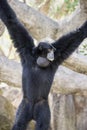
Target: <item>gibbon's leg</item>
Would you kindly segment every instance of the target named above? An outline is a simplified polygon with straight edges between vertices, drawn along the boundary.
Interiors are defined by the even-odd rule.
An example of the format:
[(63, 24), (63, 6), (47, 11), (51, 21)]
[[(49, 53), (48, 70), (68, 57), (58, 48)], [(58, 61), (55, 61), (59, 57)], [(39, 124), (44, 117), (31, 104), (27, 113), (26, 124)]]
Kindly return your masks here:
[(12, 130), (26, 130), (28, 123), (32, 118), (32, 105), (28, 103), (30, 102), (26, 101), (26, 99), (23, 99), (20, 105), (19, 106), (19, 107), (16, 114), (15, 122), (13, 126)]
[(40, 101), (35, 105), (34, 110), (34, 118), (36, 121), (36, 129), (34, 130), (48, 130), (48, 129), (50, 126), (50, 111), (49, 107), (48, 102), (47, 100), (42, 100)]

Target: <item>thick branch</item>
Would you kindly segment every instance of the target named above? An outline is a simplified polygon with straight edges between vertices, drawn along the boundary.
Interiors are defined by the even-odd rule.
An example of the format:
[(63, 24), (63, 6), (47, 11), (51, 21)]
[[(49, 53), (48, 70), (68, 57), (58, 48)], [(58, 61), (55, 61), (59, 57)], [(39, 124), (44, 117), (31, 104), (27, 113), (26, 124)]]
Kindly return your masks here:
[[(20, 2), (17, 0), (9, 0), (10, 3), (13, 9), (16, 11), (17, 15), (19, 18), (24, 24), (29, 31), (30, 33), (31, 31), (32, 36), (38, 40), (42, 39), (46, 37), (50, 37), (51, 38), (56, 39), (60, 36), (81, 25), (87, 18), (87, 13), (86, 2), (84, 5), (84, 3), (83, 0), (81, 0), (80, 0), (81, 4), (81, 9), (80, 6), (76, 9), (74, 13), (69, 17), (66, 17), (64, 20), (56, 22), (49, 18), (45, 16), (39, 12), (30, 7), (25, 4)], [(69, 58), (66, 63), (65, 61), (66, 66), (67, 66), (76, 71), (80, 72), (85, 73), (83, 72), (87, 70), (84, 70), (84, 62), (82, 66), (83, 59), (80, 60), (79, 64), (78, 63), (79, 59), (78, 56), (76, 57), (73, 56), (73, 63), (75, 63), (78, 64), (78, 68), (82, 67), (81, 72), (80, 69), (77, 69), (77, 65), (73, 66), (72, 63), (68, 63), (71, 62), (71, 59)], [(76, 62), (74, 59), (74, 58), (77, 59), (77, 63)], [(85, 0), (84, 0), (84, 1), (87, 2)], [(85, 63), (85, 60), (84, 61)]]
[(11, 61), (6, 58), (7, 57), (1, 56), (0, 57), (0, 81), (3, 82), (8, 83), (6, 84), (12, 85), (17, 87), (21, 86), (21, 68), (20, 64), (15, 62), (16, 61)]
[[(11, 0), (11, 2), (10, 3), (13, 8), (16, 12), (21, 21), (26, 25), (27, 29), (31, 32), (32, 36), (38, 40), (39, 40), (46, 37), (50, 37), (54, 39), (56, 39), (60, 36), (70, 31), (71, 30), (76, 29), (76, 27), (80, 26), (87, 18), (87, 11), (86, 13), (87, 8), (84, 8), (84, 9), (79, 6), (71, 16), (65, 18), (64, 20), (56, 22), (53, 20), (45, 16), (38, 11), (37, 11), (30, 7), (20, 2), (17, 1), (19, 0)], [(80, 3), (82, 4), (81, 7), (82, 7), (83, 4), (84, 6), (84, 3)]]
[(85, 74), (87, 75), (87, 56), (85, 56), (78, 54), (75, 53), (69, 57), (63, 64), (65, 66), (72, 70), (73, 70), (80, 73)]
[(60, 66), (60, 67), (57, 72), (55, 76), (53, 84), (53, 88), (52, 88), (55, 93), (59, 93), (57, 92), (61, 93), (66, 94), (74, 93), (72, 94), (78, 93), (83, 94), (85, 90), (86, 92), (87, 90), (87, 76), (82, 74), (80, 74), (69, 69), (65, 67)]
[(23, 22), (26, 27), (31, 33), (34, 38), (38, 40), (43, 39), (43, 38), (48, 36), (48, 32), (49, 33), (49, 37), (54, 38), (55, 38), (55, 34), (57, 30), (58, 26), (58, 23), (45, 16), (38, 11), (37, 11), (29, 6), (25, 5), (27, 4), (22, 3), (17, 0), (14, 0), (10, 1), (10, 4), (17, 14), (17, 15), (21, 21), (22, 22)]
[[(76, 92), (82, 93), (83, 91), (87, 91), (87, 76), (82, 74), (77, 73), (66, 68), (61, 66), (58, 70), (54, 79), (54, 81), (52, 90), (57, 93), (59, 92), (62, 93), (78, 93)], [(16, 87), (14, 86), (19, 87), (21, 86), (21, 67), (19, 63), (9, 60), (5, 57), (1, 56), (0, 59), (0, 80), (1, 82), (5, 82), (10, 85), (14, 85), (12, 86)]]
[(9, 2), (12, 7), (15, 11), (20, 20), (24, 23), (26, 27), (29, 31), (30, 33), (31, 31), (32, 36), (38, 40), (48, 37), (55, 39), (56, 39), (60, 36), (70, 31), (71, 30), (72, 30), (79, 26), (87, 19), (87, 15), (86, 11), (83, 10), (83, 8), (78, 7), (74, 13), (70, 16), (65, 18), (64, 20), (56, 22), (53, 20), (45, 16), (38, 11), (35, 10), (29, 6), (25, 5), (27, 4), (22, 3), (17, 0), (9, 0)]
[[(85, 11), (86, 10), (87, 10), (87, 0), (80, 0), (80, 5), (81, 9)], [(87, 11), (85, 12), (87, 13)]]

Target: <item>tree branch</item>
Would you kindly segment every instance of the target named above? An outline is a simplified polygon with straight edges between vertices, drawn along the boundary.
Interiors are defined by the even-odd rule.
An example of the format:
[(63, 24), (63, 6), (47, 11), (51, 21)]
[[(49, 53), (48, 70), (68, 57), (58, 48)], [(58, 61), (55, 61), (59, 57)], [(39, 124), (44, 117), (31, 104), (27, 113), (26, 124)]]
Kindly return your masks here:
[(3, 56), (0, 56), (0, 82), (4, 82), (10, 85), (14, 85), (13, 86), (17, 87), (21, 86), (21, 79), (22, 79), (21, 75), (21, 71), (22, 69), (20, 64), (15, 62), (16, 61), (8, 60), (9, 59)]
[[(76, 94), (74, 93), (84, 94), (85, 91), (86, 93), (87, 89), (87, 76), (73, 71), (65, 67), (61, 66), (60, 66), (55, 76), (53, 84), (53, 89), (52, 87), (53, 92), (58, 93), (58, 92), (64, 94)], [(87, 94), (86, 95), (87, 97)]]
[(26, 27), (29, 31), (30, 33), (31, 31), (32, 36), (38, 40), (48, 37), (55, 39), (56, 39), (62, 35), (66, 34), (64, 33), (70, 32), (70, 31), (75, 29), (81, 25), (87, 18), (87, 7), (86, 9), (87, 2), (84, 0), (80, 0), (80, 6), (69, 16), (60, 21), (56, 22), (53, 20), (40, 13), (41, 12), (37, 11), (29, 6), (25, 5), (27, 4), (22, 3), (17, 0), (8, 0), (10, 4), (15, 11), (17, 15), (21, 21)]
[[(70, 31), (75, 29), (81, 25), (87, 18), (87, 8), (85, 8), (84, 3), (80, 2), (81, 3), (81, 9), (80, 6), (69, 16), (60, 21), (56, 22), (53, 20), (40, 13), (41, 12), (37, 11), (29, 6), (25, 5), (27, 4), (22, 3), (17, 0), (11, 0), (10, 3), (10, 4), (17, 14), (17, 15), (21, 21), (25, 24), (26, 28), (31, 32), (32, 36), (38, 40), (48, 37), (55, 39), (59, 38), (60, 36), (66, 34), (64, 33), (70, 32)], [(82, 8), (83, 5), (84, 8)]]
[[(68, 32), (70, 32), (70, 30), (74, 29), (82, 24), (87, 18), (87, 13), (86, 9), (87, 11), (86, 5), (87, 2), (85, 1), (86, 3), (84, 3), (84, 0), (80, 0), (81, 7), (80, 5), (71, 16), (65, 18), (64, 20), (56, 22), (53, 20), (45, 16), (38, 11), (35, 10), (29, 6), (25, 5), (27, 4), (22, 3), (17, 0), (9, 0), (10, 4), (15, 11), (16, 11), (17, 15), (21, 21), (26, 27), (28, 30), (32, 35), (32, 36), (38, 40), (48, 37), (53, 38), (51, 39), (56, 39), (60, 37), (62, 35)], [(73, 57), (71, 60), (70, 58), (66, 61), (64, 65), (65, 65), (74, 70), (82, 73), (87, 73), (85, 68), (85, 71), (84, 69), (84, 62), (86, 66), (86, 63), (85, 62), (86, 58), (84, 58), (85, 60), (83, 61), (83, 58), (82, 58), (78, 56), (73, 56)], [(76, 65), (74, 66), (71, 64), (74, 63), (76, 63)], [(77, 68), (81, 68), (81, 70), (79, 69)], [(76, 61), (77, 59), (77, 63)], [(80, 63), (79, 61), (80, 59)], [(83, 64), (81, 63), (83, 62)], [(72, 62), (71, 61), (72, 59)]]
[[(60, 66), (55, 76), (53, 84), (52, 91), (56, 92), (56, 93), (60, 92), (61, 93), (67, 94), (70, 93), (68, 94), (73, 93), (78, 93), (78, 92), (82, 94), (84, 92), (82, 91), (87, 91), (87, 76), (82, 74), (76, 73), (78, 72), (71, 71), (71, 70), (64, 67)], [(0, 81), (3, 82), (4, 82), (15, 87), (20, 87), (21, 85), (21, 71), (22, 69), (20, 64), (11, 60), (8, 60), (6, 57), (2, 56), (0, 58)]]
[(75, 53), (72, 55), (66, 60), (65, 61), (63, 64), (65, 66), (72, 70), (73, 70), (80, 73), (85, 74), (87, 75), (87, 56), (80, 55), (80, 54)]

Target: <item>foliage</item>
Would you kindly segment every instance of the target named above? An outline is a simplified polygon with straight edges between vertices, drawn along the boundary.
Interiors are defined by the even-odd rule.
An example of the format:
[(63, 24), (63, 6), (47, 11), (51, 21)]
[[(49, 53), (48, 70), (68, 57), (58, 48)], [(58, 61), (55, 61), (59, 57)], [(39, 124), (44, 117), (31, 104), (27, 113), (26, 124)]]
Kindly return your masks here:
[(79, 0), (61, 0), (63, 1), (57, 0), (59, 1), (55, 0), (54, 1), (52, 0), (51, 1), (50, 3), (49, 14), (47, 13), (48, 16), (54, 19), (59, 19), (66, 16), (68, 14), (72, 13), (76, 8), (78, 6)]
[(75, 10), (75, 8), (78, 4), (78, 0), (64, 0), (64, 1), (66, 5), (66, 12), (69, 12), (70, 13)]
[(80, 52), (82, 54), (87, 55), (87, 38), (86, 38), (81, 45), (78, 50), (78, 52)]

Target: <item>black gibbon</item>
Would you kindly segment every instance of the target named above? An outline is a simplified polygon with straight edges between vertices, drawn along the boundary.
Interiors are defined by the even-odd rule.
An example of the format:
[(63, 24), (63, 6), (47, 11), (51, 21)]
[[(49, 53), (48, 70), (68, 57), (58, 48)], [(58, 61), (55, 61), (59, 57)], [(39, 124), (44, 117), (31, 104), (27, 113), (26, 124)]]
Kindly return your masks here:
[(87, 36), (87, 22), (84, 23), (79, 29), (64, 36), (59, 39), (51, 44), (51, 45), (45, 42), (41, 42), (37, 47), (35, 47), (33, 39), (24, 27), (18, 20), (16, 15), (12, 9), (7, 2), (7, 0), (0, 0), (0, 17), (6, 26), (8, 30), (14, 45), (17, 49), (18, 52), (20, 56), (23, 69), (22, 78), (23, 98), (20, 105), (19, 106), (16, 116), (14, 125), (12, 129), (13, 130), (26, 130), (28, 122), (32, 120), (32, 119), (36, 121), (36, 130), (48, 130), (50, 122), (50, 111), (48, 103), (48, 97), (55, 73), (59, 65), (75, 51), (75, 50)]

